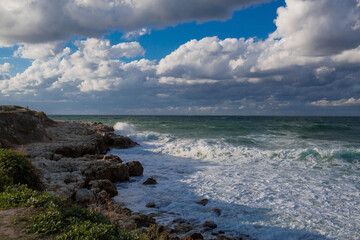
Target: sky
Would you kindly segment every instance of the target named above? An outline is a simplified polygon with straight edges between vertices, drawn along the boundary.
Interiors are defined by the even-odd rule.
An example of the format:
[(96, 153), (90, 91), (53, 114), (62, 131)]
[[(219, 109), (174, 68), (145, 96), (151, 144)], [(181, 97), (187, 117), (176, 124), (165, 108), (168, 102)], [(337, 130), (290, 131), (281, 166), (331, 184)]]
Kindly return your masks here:
[(307, 115), (360, 116), (360, 0), (156, 0), (0, 0), (0, 104), (27, 106), (32, 109), (52, 114), (194, 115)]

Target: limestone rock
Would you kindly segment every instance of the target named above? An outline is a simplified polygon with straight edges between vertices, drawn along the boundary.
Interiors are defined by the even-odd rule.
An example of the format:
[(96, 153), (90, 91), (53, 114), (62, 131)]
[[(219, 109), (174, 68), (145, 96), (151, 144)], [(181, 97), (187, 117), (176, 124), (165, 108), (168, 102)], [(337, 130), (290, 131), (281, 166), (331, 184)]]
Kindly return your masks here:
[(139, 161), (132, 161), (125, 164), (128, 166), (129, 170), (129, 175), (132, 176), (139, 176), (143, 175), (144, 168), (143, 167)]
[(91, 203), (95, 198), (95, 195), (90, 190), (86, 189), (80, 189), (76, 192), (75, 197), (76, 202), (83, 204)]
[(208, 228), (213, 229), (217, 228), (217, 224), (216, 224), (212, 221), (205, 221), (203, 225), (203, 227), (204, 227)]
[(153, 178), (152, 177), (148, 178), (145, 182), (142, 183), (145, 185), (152, 185), (157, 184), (157, 181)]
[(118, 192), (115, 185), (113, 183), (106, 179), (101, 179), (103, 180), (96, 180), (90, 181), (88, 185), (90, 189), (91, 190), (96, 194), (100, 193), (103, 190), (111, 196), (109, 197), (113, 197), (117, 195), (118, 193)]

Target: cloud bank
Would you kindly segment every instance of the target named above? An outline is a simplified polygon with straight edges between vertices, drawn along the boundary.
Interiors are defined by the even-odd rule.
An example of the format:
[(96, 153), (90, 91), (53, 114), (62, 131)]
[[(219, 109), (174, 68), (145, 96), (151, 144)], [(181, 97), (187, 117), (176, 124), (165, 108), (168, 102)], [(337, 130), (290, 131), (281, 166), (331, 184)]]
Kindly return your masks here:
[(166, 0), (64, 0), (60, 1), (48, 0), (33, 0), (31, 1), (19, 0), (10, 1), (6, 0), (0, 0), (0, 46), (6, 46), (21, 43), (41, 43), (60, 40), (65, 40), (74, 35), (86, 37), (99, 37), (108, 31), (108, 29), (116, 29), (125, 32), (137, 31), (140, 35), (143, 28), (159, 28), (171, 25), (175, 25), (182, 22), (195, 21), (201, 22), (210, 20), (221, 19), (225, 19), (231, 17), (233, 11), (257, 3), (266, 2), (270, 0), (174, 0), (170, 1)]
[[(30, 101), (39, 101), (45, 99), (63, 104), (67, 102), (95, 104), (99, 102), (111, 111), (144, 114), (154, 113), (255, 114), (310, 114), (319, 113), (320, 108), (341, 106), (346, 108), (336, 114), (360, 114), (358, 107), (360, 96), (360, 57), (360, 2), (356, 0), (341, 1), (337, 0), (286, 0), (286, 6), (278, 9), (275, 23), (277, 28), (266, 40), (208, 37), (198, 40), (192, 40), (180, 46), (171, 53), (158, 61), (151, 61), (147, 59), (133, 60), (144, 56), (145, 51), (138, 42), (130, 42), (111, 45), (109, 41), (101, 38), (89, 38), (75, 43), (77, 49), (72, 51), (64, 45), (62, 40), (67, 34), (60, 25), (59, 37), (49, 38), (46, 44), (37, 43), (37, 36), (31, 32), (25, 33), (14, 40), (10, 37), (10, 33), (2, 34), (0, 38), (4, 42), (9, 43), (18, 41), (23, 42), (14, 54), (19, 57), (35, 59), (29, 68), (13, 77), (5, 76), (0, 82), (0, 90), (3, 96), (23, 97)], [(66, 2), (61, 9), (67, 9), (71, 22), (75, 21), (73, 34), (79, 34), (82, 30), (85, 35), (97, 34), (97, 30), (116, 26), (123, 29), (132, 30), (150, 26), (157, 27), (194, 19), (202, 21), (215, 18), (227, 18), (233, 10), (258, 1), (225, 1), (196, 1), (198, 8), (189, 10), (190, 2), (179, 1), (165, 2), (158, 0), (150, 7), (150, 1), (106, 1), (104, 5), (94, 0), (78, 0)], [(36, 1), (36, 3), (29, 2), (31, 9), (35, 9), (52, 1)], [(90, 13), (105, 19), (102, 23), (88, 21)], [(16, 3), (22, 6), (18, 1), (6, 6), (17, 10)], [(121, 22), (111, 14), (117, 14), (127, 21)], [(133, 38), (147, 31), (134, 31)], [(164, 9), (155, 9), (156, 4), (164, 4)], [(88, 9), (101, 8), (99, 12), (92, 12)], [(23, 28), (19, 20), (14, 26)], [(176, 8), (184, 10), (186, 14), (180, 11), (174, 12)], [(76, 6), (69, 10), (68, 4)], [(28, 36), (34, 36), (33, 40), (29, 40)], [(59, 24), (63, 24), (61, 18)]]

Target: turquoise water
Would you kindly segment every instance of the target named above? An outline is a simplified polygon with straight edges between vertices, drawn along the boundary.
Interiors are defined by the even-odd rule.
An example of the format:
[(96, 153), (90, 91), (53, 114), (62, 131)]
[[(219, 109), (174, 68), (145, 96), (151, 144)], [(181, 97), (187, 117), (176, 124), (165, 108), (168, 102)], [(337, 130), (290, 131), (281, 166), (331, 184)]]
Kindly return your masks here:
[[(199, 224), (205, 220), (211, 220), (217, 223), (218, 227), (231, 233), (245, 233), (260, 239), (360, 239), (360, 117), (257, 117), (197, 116), (50, 116), (58, 120), (99, 121), (114, 127), (117, 133), (129, 136), (140, 143), (139, 147), (127, 150), (112, 150), (125, 161), (140, 160), (145, 167), (144, 177), (140, 177), (136, 182), (118, 184), (120, 195), (117, 199), (135, 210), (146, 212), (157, 211), (160, 215), (157, 221), (167, 224), (175, 217), (183, 217)], [(142, 179), (155, 174), (159, 183), (155, 188), (147, 188), (141, 185)], [(207, 196), (211, 201), (206, 207), (200, 207), (193, 201)], [(157, 201), (158, 209), (146, 209), (145, 204), (151, 201)], [(215, 207), (223, 210), (221, 216), (217, 216), (210, 210)], [(175, 212), (177, 216), (170, 216), (167, 212)]]

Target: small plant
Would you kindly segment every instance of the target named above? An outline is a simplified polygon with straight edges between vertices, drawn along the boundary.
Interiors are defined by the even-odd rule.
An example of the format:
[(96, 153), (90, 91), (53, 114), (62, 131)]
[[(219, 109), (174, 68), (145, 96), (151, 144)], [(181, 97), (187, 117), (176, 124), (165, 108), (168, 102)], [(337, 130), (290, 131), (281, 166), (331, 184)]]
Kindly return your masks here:
[(13, 184), (25, 184), (32, 188), (38, 188), (39, 182), (38, 177), (34, 168), (31, 164), (29, 160), (25, 158), (24, 154), (20, 152), (7, 149), (0, 148), (0, 191), (3, 191), (5, 186)]

